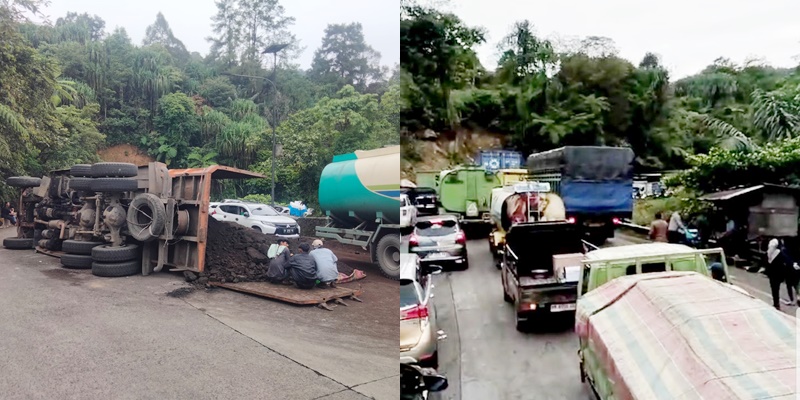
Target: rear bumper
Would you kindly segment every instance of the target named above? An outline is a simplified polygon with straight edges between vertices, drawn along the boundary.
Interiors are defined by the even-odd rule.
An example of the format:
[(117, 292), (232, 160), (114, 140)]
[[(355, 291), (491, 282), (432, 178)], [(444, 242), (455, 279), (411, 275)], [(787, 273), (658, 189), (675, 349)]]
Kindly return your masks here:
[(434, 331), (430, 326), (423, 332), (419, 342), (411, 348), (401, 348), (400, 353), (400, 358), (410, 357), (416, 360), (419, 365), (427, 367), (437, 368), (436, 362), (436, 357), (438, 350), (438, 341)]
[(517, 311), (518, 317), (522, 318), (539, 314), (562, 314), (576, 311), (577, 293), (577, 286), (569, 286), (564, 288), (552, 289), (543, 292), (531, 291), (526, 293), (517, 304)]

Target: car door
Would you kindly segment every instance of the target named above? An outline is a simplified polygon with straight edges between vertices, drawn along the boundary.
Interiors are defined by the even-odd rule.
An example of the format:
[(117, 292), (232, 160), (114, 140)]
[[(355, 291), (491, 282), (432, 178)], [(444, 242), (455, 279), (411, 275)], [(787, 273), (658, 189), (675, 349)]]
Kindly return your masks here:
[(221, 215), (219, 219), (217, 220), (233, 222), (233, 217), (235, 214), (234, 206), (228, 205), (219, 205), (218, 208), (220, 210), (219, 215)]

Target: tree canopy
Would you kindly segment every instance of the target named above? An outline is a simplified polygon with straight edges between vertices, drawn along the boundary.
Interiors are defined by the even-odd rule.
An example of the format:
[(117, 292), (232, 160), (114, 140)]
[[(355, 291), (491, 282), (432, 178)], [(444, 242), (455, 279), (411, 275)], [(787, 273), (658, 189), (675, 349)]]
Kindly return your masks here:
[[(173, 34), (166, 16), (158, 12), (141, 45), (136, 45), (122, 27), (108, 32), (101, 17), (70, 12), (53, 24), (29, 22), (24, 16), (41, 8), (42, 0), (0, 2), (0, 71), (4, 79), (0, 88), (0, 196), (7, 198), (14, 192), (2, 183), (8, 175), (40, 175), (75, 164), (98, 162), (98, 150), (109, 145), (132, 144), (172, 167), (199, 167), (216, 163), (266, 172), (271, 164), (272, 128), (277, 129), (278, 147), (283, 149), (278, 159), (277, 201), (303, 200), (316, 203), (318, 175), (334, 154), (397, 144), (400, 107), (399, 82), (379, 65), (379, 55), (367, 45), (359, 24), (331, 24), (325, 31), (314, 67), (307, 71), (292, 64), (302, 48), (291, 31), (295, 18), (287, 14), (278, 0), (216, 0), (217, 12), (210, 21), (214, 34), (207, 57), (191, 51)], [(227, 195), (269, 194), (269, 178), (226, 187)], [(273, 73), (272, 59), (261, 54), (265, 47), (278, 42), (287, 44)], [(328, 81), (332, 75), (342, 78)]]

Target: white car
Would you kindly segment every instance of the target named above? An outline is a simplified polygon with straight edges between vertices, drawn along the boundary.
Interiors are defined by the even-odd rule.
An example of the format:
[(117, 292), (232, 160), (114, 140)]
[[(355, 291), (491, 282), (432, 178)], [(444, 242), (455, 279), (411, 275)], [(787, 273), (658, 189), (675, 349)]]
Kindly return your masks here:
[(224, 221), (233, 222), (259, 231), (265, 234), (295, 239), (300, 237), (300, 227), (294, 219), (280, 214), (270, 206), (265, 204), (240, 202), (225, 202), (221, 203), (210, 203), (209, 215), (218, 221)]
[(417, 220), (417, 210), (416, 206), (412, 204), (409, 198), (406, 194), (401, 194), (400, 215), (400, 227), (402, 228), (411, 227), (415, 225)]

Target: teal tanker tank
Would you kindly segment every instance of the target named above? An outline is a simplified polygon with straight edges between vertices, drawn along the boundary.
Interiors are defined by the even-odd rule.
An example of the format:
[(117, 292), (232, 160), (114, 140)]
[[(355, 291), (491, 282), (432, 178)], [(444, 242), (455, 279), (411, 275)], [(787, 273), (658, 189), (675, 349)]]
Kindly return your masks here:
[(400, 192), (400, 145), (367, 151), (361, 151), (335, 156), (332, 163), (324, 168), (320, 178), (319, 191), (319, 203), (323, 212), (330, 220), (328, 225), (316, 229), (317, 236), (334, 239), (342, 243), (358, 245), (370, 252), (373, 261), (378, 263), (383, 274), (394, 279), (399, 279), (400, 230), (399, 224)]

